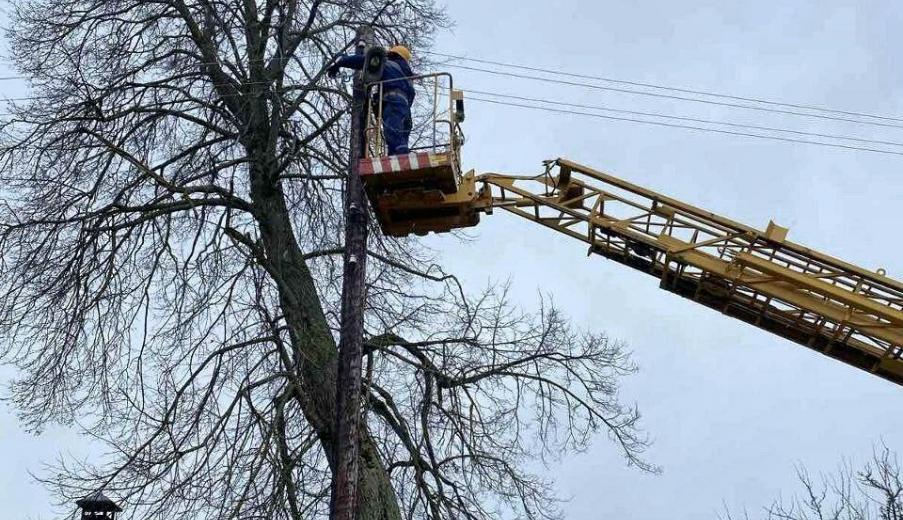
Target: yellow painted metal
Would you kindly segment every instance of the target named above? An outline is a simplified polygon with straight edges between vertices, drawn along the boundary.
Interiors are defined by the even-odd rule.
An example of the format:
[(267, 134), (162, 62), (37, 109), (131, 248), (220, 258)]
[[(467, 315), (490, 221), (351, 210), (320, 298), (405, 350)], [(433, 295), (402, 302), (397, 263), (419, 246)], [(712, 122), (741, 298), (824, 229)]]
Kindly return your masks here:
[(772, 221), (771, 221), (768, 226), (765, 234), (768, 239), (779, 242), (783, 242), (786, 238), (790, 229), (779, 226)]
[(903, 283), (887, 277), (885, 271), (872, 272), (786, 240), (788, 231), (772, 222), (764, 232), (568, 160), (548, 161), (545, 172), (537, 176), (483, 175), (476, 180), (484, 185), (480, 200), (473, 203), (473, 211), (490, 211), (497, 207), (589, 244), (590, 251), (660, 278), (660, 287), (903, 386)]
[[(425, 149), (449, 159), (436, 166), (367, 176), (364, 184), (383, 231), (391, 236), (445, 232), (478, 224), (481, 214), (500, 208), (586, 243), (592, 252), (658, 277), (662, 288), (894, 382), (903, 386), (903, 283), (888, 278), (883, 270), (872, 272), (786, 240), (789, 230), (771, 222), (764, 232), (565, 159), (546, 162), (546, 170), (536, 177), (489, 174), (476, 177), (473, 171), (461, 176), (460, 149), (464, 140), (455, 103), (464, 97), (446, 73), (414, 78), (432, 89), (432, 117)], [(382, 83), (370, 86), (378, 101), (367, 128), (367, 158), (387, 157), (382, 132)]]
[[(460, 124), (464, 119), (456, 104), (464, 100), (463, 92), (454, 88), (453, 77), (447, 73), (436, 73), (408, 78), (423, 92), (418, 97), (425, 105), (423, 113), (429, 113), (427, 124), (423, 125), (411, 150), (420, 154), (429, 153), (429, 160), (422, 157), (414, 168), (411, 161), (400, 161), (404, 166), (385, 169), (380, 173), (369, 173), (363, 177), (366, 190), (383, 232), (390, 236), (423, 235), (432, 232), (440, 233), (476, 225), (482, 212), (492, 204), (477, 191), (474, 172), (462, 175), (461, 154), (464, 138)], [(389, 159), (383, 132), (383, 101), (385, 81), (369, 85), (370, 96), (375, 102), (370, 112), (365, 134), (367, 143), (365, 160)]]
[[(455, 190), (448, 193), (439, 188), (451, 173), (447, 166), (445, 170), (438, 168), (431, 170), (426, 169), (410, 172), (410, 176), (423, 176), (420, 183), (413, 185), (405, 182), (405, 176), (393, 173), (365, 177), (370, 200), (382, 229), (386, 235), (399, 237), (411, 234), (424, 235), (431, 232), (442, 233), (457, 229), (475, 226), (479, 223), (481, 212), (491, 204), (488, 190), (478, 191), (474, 171), (463, 175)], [(429, 182), (430, 171), (435, 172), (436, 182)]]

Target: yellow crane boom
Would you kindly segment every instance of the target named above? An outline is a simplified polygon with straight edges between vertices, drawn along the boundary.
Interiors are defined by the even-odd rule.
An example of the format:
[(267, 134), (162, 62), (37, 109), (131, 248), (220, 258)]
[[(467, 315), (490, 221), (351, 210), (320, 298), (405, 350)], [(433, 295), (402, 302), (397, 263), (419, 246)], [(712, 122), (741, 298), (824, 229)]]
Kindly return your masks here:
[(763, 232), (576, 163), (561, 159), (547, 162), (545, 172), (536, 176), (485, 174), (475, 180), (483, 186), (476, 205), (488, 213), (497, 207), (586, 243), (590, 251), (658, 278), (662, 288), (903, 386), (903, 284), (885, 276), (884, 271), (872, 272), (786, 240), (787, 230), (772, 224)]
[[(428, 86), (434, 103), (428, 142), (410, 154), (389, 156), (382, 144), (382, 107), (372, 113), (367, 131), (369, 147), (359, 169), (372, 206), (384, 233), (390, 236), (437, 233), (478, 225), (481, 215), (499, 208), (588, 244), (589, 251), (659, 278), (660, 287), (903, 386), (903, 284), (887, 277), (885, 271), (872, 272), (786, 240), (788, 230), (771, 223), (764, 232), (565, 159), (548, 161), (543, 173), (532, 176), (462, 173), (460, 151), (464, 139), (460, 124), (464, 120), (463, 93), (455, 89), (450, 75), (442, 73), (414, 78)], [(381, 100), (383, 84), (375, 84), (376, 98)]]

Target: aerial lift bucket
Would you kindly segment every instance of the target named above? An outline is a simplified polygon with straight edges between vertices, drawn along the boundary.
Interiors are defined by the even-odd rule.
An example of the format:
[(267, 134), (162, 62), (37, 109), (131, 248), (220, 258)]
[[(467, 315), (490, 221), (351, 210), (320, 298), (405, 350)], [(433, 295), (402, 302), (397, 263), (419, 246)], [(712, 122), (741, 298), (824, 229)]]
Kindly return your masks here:
[(460, 150), (464, 140), (460, 125), (464, 118), (463, 93), (453, 88), (452, 77), (446, 73), (421, 76), (412, 79), (426, 88), (431, 111), (430, 122), (419, 127), (420, 140), (409, 154), (388, 156), (384, 142), (382, 119), (382, 82), (371, 85), (372, 98), (376, 100), (370, 114), (366, 131), (366, 153), (359, 168), (369, 199), (384, 233), (389, 236), (424, 235), (432, 232), (441, 233), (477, 225), (483, 207), (488, 206), (489, 194), (477, 192), (474, 172), (462, 174), (460, 164)]

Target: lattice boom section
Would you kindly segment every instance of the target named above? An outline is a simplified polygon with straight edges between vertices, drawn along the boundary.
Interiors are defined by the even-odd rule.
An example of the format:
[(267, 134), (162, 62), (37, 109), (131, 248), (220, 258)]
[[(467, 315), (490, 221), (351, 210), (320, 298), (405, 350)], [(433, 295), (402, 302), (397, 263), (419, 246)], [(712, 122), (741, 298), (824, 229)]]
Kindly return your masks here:
[(773, 225), (763, 232), (564, 159), (548, 163), (545, 174), (529, 177), (488, 174), (480, 178), (493, 195), (493, 205), (588, 243), (592, 252), (654, 275), (661, 280), (661, 287), (857, 367), (903, 385), (903, 284), (878, 273), (874, 273), (785, 240), (787, 230)]

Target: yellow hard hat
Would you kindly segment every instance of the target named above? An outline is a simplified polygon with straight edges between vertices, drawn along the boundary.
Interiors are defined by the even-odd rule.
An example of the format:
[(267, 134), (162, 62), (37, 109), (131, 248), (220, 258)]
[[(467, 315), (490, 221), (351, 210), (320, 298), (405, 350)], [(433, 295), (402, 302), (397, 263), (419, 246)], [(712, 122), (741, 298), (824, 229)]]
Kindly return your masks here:
[(397, 45), (389, 49), (389, 53), (394, 53), (400, 56), (409, 62), (412, 58), (412, 54), (410, 50), (406, 47), (401, 45)]

